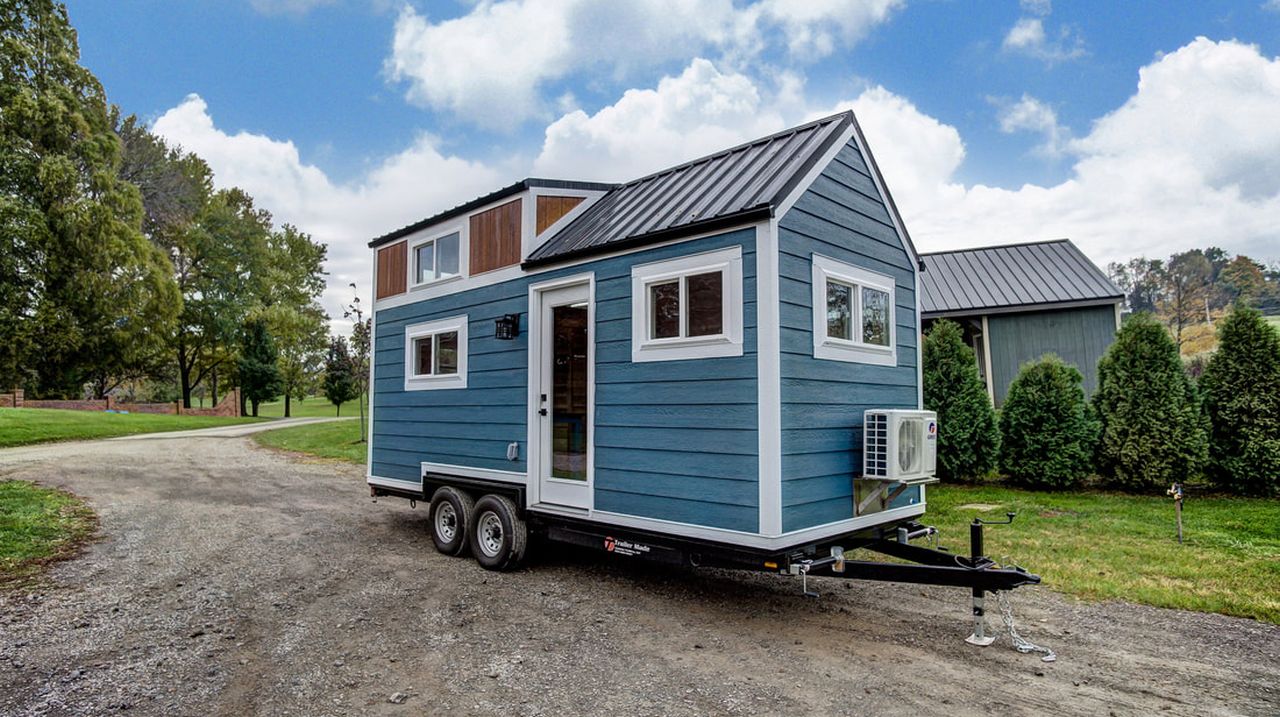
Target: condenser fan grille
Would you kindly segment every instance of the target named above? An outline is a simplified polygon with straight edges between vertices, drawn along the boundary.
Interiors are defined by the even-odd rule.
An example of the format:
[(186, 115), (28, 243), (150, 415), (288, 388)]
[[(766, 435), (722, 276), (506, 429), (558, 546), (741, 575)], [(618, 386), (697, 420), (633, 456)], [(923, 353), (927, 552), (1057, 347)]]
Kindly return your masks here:
[(923, 433), (922, 428), (922, 422), (916, 419), (907, 419), (900, 422), (898, 430), (897, 453), (899, 472), (906, 474), (918, 472), (923, 450), (921, 443)]
[(889, 448), (889, 433), (888, 416), (884, 414), (869, 414), (866, 418), (864, 426), (864, 473), (869, 476), (887, 477), (890, 468), (888, 452)]

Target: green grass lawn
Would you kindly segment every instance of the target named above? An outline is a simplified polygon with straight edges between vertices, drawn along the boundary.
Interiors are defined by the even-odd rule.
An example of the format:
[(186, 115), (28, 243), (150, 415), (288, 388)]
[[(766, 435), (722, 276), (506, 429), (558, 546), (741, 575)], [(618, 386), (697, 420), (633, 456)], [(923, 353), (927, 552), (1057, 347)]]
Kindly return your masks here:
[(1264, 316), (1263, 319), (1270, 325), (1275, 329), (1280, 330), (1280, 315), (1276, 315), (1274, 316)]
[(220, 417), (143, 414), (119, 414), (93, 411), (23, 408), (18, 409), (0, 408), (0, 448), (54, 441), (95, 439), (132, 434), (184, 430), (250, 422), (257, 419)]
[(254, 434), (254, 439), (263, 446), (360, 464), (365, 464), (367, 444), (361, 441), (361, 428), (359, 419), (312, 424), (278, 429)]
[[(335, 406), (322, 396), (313, 396), (301, 401), (295, 400), (291, 401), (290, 412), (292, 417), (335, 417)], [(271, 418), (284, 417), (284, 400), (259, 403), (259, 416)], [(341, 410), (341, 417), (359, 416), (359, 406), (354, 400), (343, 404)]]
[(0, 482), (0, 586), (22, 584), (45, 564), (74, 554), (80, 545), (92, 536), (96, 528), (96, 516), (78, 497), (64, 492), (39, 486), (26, 481), (8, 480)]
[[(964, 554), (968, 549), (968, 524), (974, 516), (1003, 520), (1006, 510), (1019, 513), (1013, 525), (989, 527), (986, 532), (987, 553), (997, 561), (1011, 560), (1042, 577), (1049, 588), (1088, 599), (1119, 599), (1162, 607), (1221, 613), (1280, 623), (1280, 501), (1272, 500), (1189, 496), (1183, 512), (1185, 544), (1177, 544), (1173, 500), (1167, 497), (1144, 497), (1096, 492), (1033, 492), (994, 486), (967, 487), (933, 486), (928, 489), (928, 510), (923, 521), (942, 530), (942, 544)], [(999, 506), (986, 512), (962, 505), (983, 504)]]

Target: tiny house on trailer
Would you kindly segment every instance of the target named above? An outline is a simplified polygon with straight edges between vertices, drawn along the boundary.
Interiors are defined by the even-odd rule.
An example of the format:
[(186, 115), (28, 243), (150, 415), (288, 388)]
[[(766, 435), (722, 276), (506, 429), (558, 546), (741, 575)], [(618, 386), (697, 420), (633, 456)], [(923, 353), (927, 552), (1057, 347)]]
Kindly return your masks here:
[[(373, 494), (428, 501), (432, 538), (443, 553), (469, 552), (486, 567), (503, 570), (521, 561), (529, 532), (626, 556), (807, 574), (822, 571), (856, 577), (1001, 589), (1039, 580), (1034, 575), (907, 544), (931, 530), (915, 522), (924, 512), (937, 422), (921, 409), (919, 280), (922, 266), (852, 113), (846, 111), (622, 184), (527, 179), (375, 239), (372, 386), (368, 479)], [(869, 546), (925, 565), (846, 562), (843, 550)]]

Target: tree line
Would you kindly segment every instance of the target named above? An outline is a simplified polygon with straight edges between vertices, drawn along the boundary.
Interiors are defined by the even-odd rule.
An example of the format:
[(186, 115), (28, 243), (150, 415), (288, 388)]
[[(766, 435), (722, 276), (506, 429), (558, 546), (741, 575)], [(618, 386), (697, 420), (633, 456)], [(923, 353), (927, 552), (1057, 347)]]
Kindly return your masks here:
[(1280, 261), (1272, 261), (1269, 266), (1249, 256), (1241, 255), (1232, 256), (1220, 247), (1211, 247), (1175, 253), (1165, 260), (1139, 257), (1124, 263), (1116, 262), (1108, 264), (1108, 276), (1124, 292), (1128, 308), (1134, 312), (1150, 312), (1169, 327), (1178, 346), (1186, 351), (1190, 327), (1210, 323), (1234, 303), (1242, 303), (1259, 309), (1266, 314), (1280, 314)]
[(1148, 491), (1205, 479), (1218, 490), (1241, 495), (1280, 496), (1280, 332), (1266, 323), (1258, 310), (1238, 301), (1216, 327), (1218, 345), (1198, 376), (1187, 370), (1170, 329), (1151, 313), (1142, 311), (1127, 318), (1098, 364), (1099, 386), (1091, 401), (1085, 398), (1080, 370), (1051, 355), (1023, 365), (998, 413), (992, 407), (971, 351), (956, 323), (940, 319), (928, 330), (923, 347), (924, 403), (939, 416), (938, 474), (947, 480), (973, 480), (998, 471), (1015, 484), (1046, 489), (1070, 489), (1096, 474), (1104, 485), (1125, 490)]
[(5, 0), (0, 6), (0, 227), (5, 239), (0, 248), (0, 387), (22, 386), (34, 397), (101, 397), (127, 384), (147, 383), (153, 398), (169, 392), (189, 408), (194, 393), (210, 394), (213, 401), (236, 385), (256, 416), (258, 402), (280, 396), (299, 398), (318, 388), (328, 344), (328, 317), (318, 302), (324, 287), (326, 247), (295, 226), (280, 225), (241, 188), (215, 189), (207, 162), (152, 133), (139, 119), (110, 104), (101, 83), (79, 63), (78, 43), (64, 6), (51, 0)]

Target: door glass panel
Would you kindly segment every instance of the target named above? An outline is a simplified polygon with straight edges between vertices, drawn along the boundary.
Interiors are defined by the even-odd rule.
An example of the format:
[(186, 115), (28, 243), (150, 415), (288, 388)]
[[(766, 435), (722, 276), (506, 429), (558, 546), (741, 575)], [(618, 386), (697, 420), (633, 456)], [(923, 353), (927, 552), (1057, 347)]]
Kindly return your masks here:
[(678, 337), (680, 322), (679, 299), (679, 280), (650, 285), (651, 337), (652, 339)]
[(437, 262), (439, 266), (439, 277), (443, 279), (455, 276), (459, 273), (459, 235), (455, 233), (441, 238), (436, 241), (437, 253)]
[(689, 306), (688, 315), (688, 336), (701, 336), (718, 335), (723, 333), (723, 274), (719, 271), (695, 275), (687, 277), (687, 290)]
[(852, 298), (852, 287), (832, 281), (827, 281), (827, 337), (848, 340), (852, 340), (851, 304)]
[(553, 334), (552, 377), (552, 397), (551, 475), (556, 478), (580, 481), (587, 481), (588, 412), (587, 407), (588, 377), (588, 313), (586, 304), (553, 307), (552, 312)]
[(437, 350), (437, 374), (458, 374), (458, 334), (453, 332), (439, 334), (436, 338), (438, 343)]
[(890, 325), (889, 320), (889, 294), (883, 291), (864, 287), (862, 291), (862, 328), (863, 336), (862, 341), (867, 344), (889, 346)]

